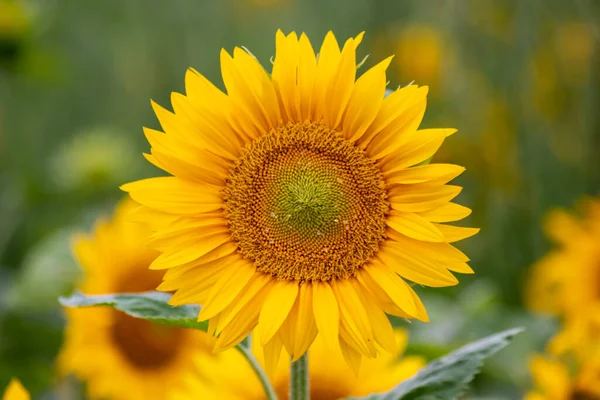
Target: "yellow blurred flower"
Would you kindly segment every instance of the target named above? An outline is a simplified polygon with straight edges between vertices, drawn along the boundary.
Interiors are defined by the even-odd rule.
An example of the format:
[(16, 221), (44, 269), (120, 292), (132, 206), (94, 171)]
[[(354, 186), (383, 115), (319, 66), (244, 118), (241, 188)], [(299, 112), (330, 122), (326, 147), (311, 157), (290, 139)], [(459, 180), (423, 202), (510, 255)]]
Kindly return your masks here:
[(431, 27), (420, 25), (410, 25), (401, 31), (397, 42), (396, 53), (396, 62), (399, 68), (401, 80), (409, 82), (413, 80), (419, 84), (436, 85), (440, 79), (441, 63), (444, 56), (442, 35), (439, 31)]
[(14, 379), (9, 383), (3, 396), (2, 400), (30, 400), (30, 395), (18, 380)]
[(530, 361), (530, 371), (535, 386), (534, 390), (526, 394), (525, 400), (590, 400), (600, 398), (600, 360), (590, 360), (590, 362), (577, 366), (575, 370), (571, 368), (568, 362), (564, 360), (539, 355), (535, 355)]
[(596, 43), (593, 34), (592, 28), (588, 23), (579, 20), (563, 21), (557, 28), (555, 35), (555, 50), (562, 75), (568, 84), (576, 85), (586, 82), (591, 65), (590, 61), (595, 50)]
[[(425, 365), (425, 360), (419, 356), (409, 356), (401, 358), (407, 343), (408, 335), (404, 330), (397, 330), (395, 334), (398, 351), (392, 354), (385, 353), (374, 359), (366, 359), (361, 366), (358, 376), (349, 368), (345, 361), (340, 349), (330, 349), (321, 336), (315, 340), (309, 355), (309, 362), (310, 396), (311, 400), (332, 400), (345, 398), (349, 396), (364, 396), (372, 393), (386, 391), (415, 374), (419, 369)], [(241, 357), (231, 357), (228, 364), (222, 362), (220, 370), (212, 370), (216, 373), (212, 377), (216, 383), (215, 396), (222, 399), (241, 400), (259, 400), (264, 398), (261, 386), (248, 366)], [(289, 383), (289, 362), (285, 357), (281, 357), (276, 369), (272, 375), (271, 380), (280, 400), (288, 399)], [(254, 341), (254, 352), (263, 365), (262, 352), (258, 343)]]
[(96, 191), (103, 188), (113, 188), (117, 183), (127, 179), (134, 175), (136, 168), (139, 164), (135, 162), (135, 158), (131, 157), (131, 153), (135, 151), (132, 143), (127, 136), (112, 128), (96, 128), (82, 133), (65, 142), (56, 152), (50, 161), (50, 181), (57, 187), (64, 190), (75, 190), (84, 189)]
[(546, 312), (560, 316), (564, 316), (574, 312), (582, 312), (600, 300), (600, 199), (589, 199), (581, 203), (581, 218), (564, 211), (554, 211), (549, 215), (546, 225), (546, 231), (549, 237), (558, 245), (533, 266), (526, 290), (526, 300), (529, 307), (536, 311)]
[(29, 18), (21, 2), (20, 1), (0, 0), (0, 41), (22, 37), (21, 36), (26, 32), (29, 27)]
[[(66, 309), (67, 321), (64, 346), (59, 357), (59, 368), (63, 374), (72, 373), (86, 382), (90, 397), (96, 399), (132, 400), (193, 399), (205, 398), (208, 392), (204, 382), (202, 368), (211, 368), (213, 337), (200, 331), (168, 327), (133, 318), (115, 310), (99, 307), (88, 309)], [(162, 272), (148, 270), (148, 266), (158, 255), (143, 245), (148, 233), (143, 225), (126, 221), (125, 216), (136, 206), (128, 199), (120, 204), (113, 219), (99, 221), (93, 235), (77, 237), (74, 242), (75, 253), (85, 273), (85, 278), (80, 287), (84, 293), (93, 294), (132, 292), (141, 292), (155, 289), (162, 279)]]
[(563, 356), (567, 355), (580, 362), (584, 362), (588, 360), (596, 360), (600, 364), (600, 303), (597, 303), (584, 309), (572, 313), (563, 321), (561, 330), (553, 337), (548, 346), (548, 352), (553, 355), (558, 356)]

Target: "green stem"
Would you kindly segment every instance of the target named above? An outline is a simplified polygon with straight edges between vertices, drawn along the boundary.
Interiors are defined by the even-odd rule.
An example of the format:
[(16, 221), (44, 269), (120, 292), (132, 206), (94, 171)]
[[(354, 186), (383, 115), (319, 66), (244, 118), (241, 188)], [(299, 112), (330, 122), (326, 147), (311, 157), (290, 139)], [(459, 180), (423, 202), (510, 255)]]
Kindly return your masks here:
[(278, 400), (278, 397), (265, 372), (261, 366), (252, 353), (250, 343), (248, 338), (247, 342), (243, 342), (237, 345), (236, 348), (244, 357), (248, 362), (256, 374), (264, 390), (267, 400)]
[(299, 359), (297, 361), (290, 364), (290, 393), (289, 400), (310, 400), (310, 387), (308, 365), (308, 351)]

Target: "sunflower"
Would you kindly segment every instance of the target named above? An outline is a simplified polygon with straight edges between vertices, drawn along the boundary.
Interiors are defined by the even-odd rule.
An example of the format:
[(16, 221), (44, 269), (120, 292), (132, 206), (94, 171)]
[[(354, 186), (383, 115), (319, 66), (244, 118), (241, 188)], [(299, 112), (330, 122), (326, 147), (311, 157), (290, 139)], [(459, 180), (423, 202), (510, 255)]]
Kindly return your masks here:
[[(408, 336), (405, 330), (395, 330), (395, 337), (397, 348), (397, 352), (393, 354), (384, 354), (374, 359), (366, 359), (357, 377), (348, 366), (339, 349), (332, 351), (319, 335), (311, 347), (309, 362), (310, 400), (332, 400), (346, 398), (350, 396), (365, 396), (370, 394), (389, 390), (400, 382), (414, 375), (426, 363), (422, 356), (402, 356), (408, 340)], [(215, 397), (234, 400), (259, 400), (264, 398), (263, 389), (243, 358), (230, 355), (227, 362), (222, 364), (213, 376), (215, 383)], [(288, 399), (289, 385), (289, 364), (281, 358), (270, 380), (280, 400)], [(260, 347), (255, 340), (253, 348), (256, 356), (264, 366), (264, 360), (261, 355)]]
[(600, 399), (600, 359), (589, 359), (585, 363), (578, 365), (575, 371), (569, 367), (567, 360), (537, 355), (530, 360), (530, 370), (536, 389), (530, 392), (525, 395), (525, 400), (591, 400)]
[[(91, 398), (136, 400), (137, 399), (202, 398), (205, 390), (199, 364), (209, 365), (211, 358), (212, 337), (204, 332), (156, 325), (108, 308), (99, 307), (90, 309), (66, 309), (67, 323), (64, 346), (59, 356), (59, 367), (63, 374), (72, 373), (87, 383), (88, 392)], [(74, 251), (85, 273), (80, 289), (86, 294), (97, 294), (146, 291), (155, 289), (162, 279), (162, 272), (149, 270), (148, 266), (158, 254), (146, 248), (143, 243), (148, 234), (146, 226), (125, 221), (124, 216), (130, 212), (134, 204), (130, 199), (118, 206), (113, 221), (100, 221), (92, 236), (77, 237), (74, 241)]]
[(561, 316), (578, 313), (600, 301), (600, 202), (596, 198), (583, 201), (580, 208), (583, 219), (574, 215), (561, 210), (557, 210), (551, 213), (547, 219), (546, 230), (549, 237), (559, 246), (550, 252), (533, 266), (526, 293), (526, 302), (531, 309)]
[(9, 383), (3, 396), (2, 400), (30, 400), (30, 396), (26, 389), (22, 385), (18, 380), (14, 379)]
[(479, 230), (442, 224), (467, 217), (469, 208), (450, 202), (462, 188), (446, 184), (465, 169), (449, 164), (419, 165), (430, 159), (453, 129), (418, 129), (426, 107), (427, 87), (406, 86), (385, 97), (387, 58), (356, 78), (356, 49), (364, 35), (348, 39), (341, 50), (332, 32), (326, 35), (317, 57), (306, 34), (276, 34), (276, 53), (270, 75), (246, 49), (235, 48), (232, 56), (222, 49), (220, 60), (226, 95), (192, 68), (185, 74), (186, 96), (175, 93), (171, 97), (174, 113), (152, 103), (164, 131), (144, 130), (153, 150), (145, 158), (173, 176), (145, 179), (122, 186), (141, 206), (136, 217), (149, 222), (154, 232), (149, 245), (162, 253), (149, 268), (156, 270), (168, 269), (159, 290), (175, 291), (170, 304), (202, 303), (199, 320), (209, 320), (209, 331), (217, 336), (216, 350), (228, 349), (243, 340), (256, 326), (267, 358), (267, 369), (275, 365), (282, 346), (297, 361), (320, 333), (332, 348), (339, 344), (345, 358), (356, 370), (362, 355), (375, 358), (380, 348), (393, 353), (396, 349), (394, 333), (385, 313), (428, 321), (425, 307), (406, 280), (433, 288), (458, 284), (453, 272), (472, 273), (467, 257), (449, 243), (474, 235)]

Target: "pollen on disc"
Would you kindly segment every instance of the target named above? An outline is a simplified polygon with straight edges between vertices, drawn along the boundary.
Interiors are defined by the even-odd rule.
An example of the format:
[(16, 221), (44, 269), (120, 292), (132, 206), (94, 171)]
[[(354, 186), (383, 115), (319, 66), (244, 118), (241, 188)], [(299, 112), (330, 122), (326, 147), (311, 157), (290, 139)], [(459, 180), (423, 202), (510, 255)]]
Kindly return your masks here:
[(233, 237), (241, 254), (252, 261), (260, 271), (282, 280), (311, 281), (325, 281), (353, 276), (358, 268), (370, 260), (378, 250), (379, 242), (385, 238), (385, 219), (389, 206), (381, 173), (373, 161), (363, 151), (341, 137), (339, 133), (320, 124), (319, 123), (288, 124), (277, 129), (249, 144), (229, 175), (225, 192), (225, 210)]

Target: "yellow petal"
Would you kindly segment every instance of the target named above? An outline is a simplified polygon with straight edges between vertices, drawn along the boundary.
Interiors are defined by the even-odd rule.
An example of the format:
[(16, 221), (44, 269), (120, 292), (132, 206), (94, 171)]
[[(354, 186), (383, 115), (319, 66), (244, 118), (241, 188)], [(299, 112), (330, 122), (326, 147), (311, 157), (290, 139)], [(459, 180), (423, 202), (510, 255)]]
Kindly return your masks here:
[(243, 308), (256, 296), (258, 296), (259, 292), (263, 291), (271, 281), (271, 277), (265, 274), (259, 273), (255, 273), (244, 289), (232, 303), (225, 309), (221, 313), (219, 323), (216, 329), (216, 333), (219, 334)]
[(216, 283), (224, 277), (228, 277), (233, 273), (233, 269), (239, 264), (243, 265), (244, 261), (238, 257), (231, 257), (226, 259), (218, 260), (205, 267), (200, 267), (189, 271), (189, 273), (165, 281), (157, 288), (162, 291), (176, 291), (169, 301), (169, 304), (176, 306), (186, 304), (205, 304), (213, 292), (213, 288)]
[(434, 224), (442, 233), (444, 236), (446, 241), (450, 243), (456, 242), (472, 236), (478, 233), (480, 230), (479, 228), (459, 227), (449, 225), (441, 224)]
[(342, 130), (344, 134), (345, 138), (353, 142), (361, 138), (376, 117), (381, 107), (384, 97), (386, 81), (386, 71), (393, 57), (389, 57), (367, 71), (356, 81), (347, 109), (342, 126)]
[(424, 242), (410, 238), (397, 232), (397, 231), (389, 229), (386, 232), (389, 238), (400, 243), (405, 249), (408, 252), (420, 254), (434, 260), (438, 260), (444, 263), (455, 263), (468, 262), (469, 258), (462, 252), (449, 243), (440, 243)]
[(338, 342), (339, 328), (339, 312), (338, 303), (335, 295), (329, 284), (325, 282), (316, 282), (312, 284), (313, 286), (313, 310), (316, 324), (318, 331), (325, 341), (330, 350), (334, 350), (339, 346)]
[(363, 136), (358, 141), (359, 146), (364, 150), (373, 138), (375, 136), (379, 134), (385, 129), (405, 110), (407, 102), (413, 97), (418, 88), (418, 85), (409, 85), (394, 92), (384, 98), (378, 114)]
[(281, 114), (275, 90), (271, 79), (257, 59), (241, 48), (236, 47), (234, 50), (234, 63), (236, 63), (238, 70), (243, 72), (246, 84), (250, 90), (255, 103), (267, 122), (269, 128), (273, 128), (279, 126), (281, 119)]
[(458, 280), (446, 269), (442, 266), (439, 262), (427, 259), (420, 255), (406, 252), (403, 247), (392, 241), (385, 241), (381, 247), (378, 257), (382, 262), (401, 276), (413, 282), (427, 286), (438, 287), (452, 286), (457, 284)]
[(309, 104), (310, 112), (310, 118), (316, 121), (320, 120), (324, 117), (323, 113), (325, 109), (326, 93), (330, 83), (337, 69), (340, 57), (340, 51), (339, 46), (335, 37), (330, 30), (326, 35), (319, 52), (315, 75), (314, 85), (313, 86)]
[(369, 319), (363, 306), (356, 292), (348, 280), (338, 280), (332, 282), (332, 288), (335, 294), (339, 304), (342, 327), (346, 327), (348, 333), (356, 345), (360, 347), (364, 354), (373, 357), (377, 354), (374, 345), (374, 339)]
[(222, 351), (234, 346), (248, 336), (251, 331), (255, 328), (258, 322), (258, 317), (268, 291), (264, 290), (258, 292), (258, 294), (245, 306), (235, 316), (229, 324), (223, 329), (215, 344), (215, 351)]
[(313, 294), (312, 285), (308, 283), (305, 283), (299, 287), (298, 310), (293, 354), (292, 361), (296, 361), (303, 355), (304, 355), (317, 336), (317, 328), (313, 312)]
[(429, 322), (429, 318), (425, 307), (421, 300), (415, 291), (408, 285), (407, 286), (408, 288), (411, 293), (412, 296), (417, 310), (417, 314), (414, 317), (424, 322)]
[(232, 160), (239, 156), (242, 147), (236, 136), (232, 134), (231, 130), (222, 120), (226, 116), (212, 116), (211, 111), (204, 109), (198, 109), (192, 100), (179, 93), (172, 93), (171, 98), (171, 102), (176, 116), (184, 128), (188, 130), (189, 139), (194, 141), (190, 145), (200, 147), (209, 151), (219, 156)]
[(454, 263), (450, 264), (446, 264), (446, 268), (451, 271), (466, 274), (473, 274), (474, 272), (473, 270), (468, 264), (464, 263)]
[[(158, 131), (144, 127), (143, 130), (145, 136), (151, 146), (153, 151), (168, 155), (181, 161), (185, 165), (189, 165), (195, 167), (204, 168), (209, 167), (216, 172), (225, 173), (228, 171), (228, 165), (230, 161), (211, 153), (206, 150), (191, 146), (180, 138), (172, 135), (168, 135)], [(199, 160), (203, 160), (203, 164), (199, 164)]]
[(444, 241), (444, 235), (431, 223), (414, 213), (408, 213), (394, 212), (387, 217), (387, 225), (393, 229), (413, 239), (431, 242), (440, 242)]
[(389, 154), (393, 153), (407, 143), (417, 130), (423, 118), (426, 106), (426, 96), (428, 91), (428, 87), (424, 86), (410, 92), (405, 101), (401, 106), (400, 111), (396, 116), (394, 120), (380, 132), (376, 134), (367, 146), (366, 151), (372, 159), (380, 159)]
[(386, 176), (385, 180), (387, 185), (394, 184), (404, 184), (402, 185), (421, 183), (434, 180), (439, 183), (444, 184), (448, 182), (461, 174), (466, 169), (463, 167), (451, 164), (430, 164), (426, 165), (413, 167), (397, 171)]
[(381, 160), (379, 164), (384, 177), (393, 172), (407, 168), (427, 160), (432, 157), (442, 144), (445, 138), (456, 132), (456, 129), (425, 129), (414, 132), (407, 133), (406, 137), (401, 146), (397, 148)]
[(387, 267), (379, 263), (376, 262), (369, 265), (363, 266), (363, 269), (379, 287), (397, 306), (410, 316), (414, 316), (417, 312), (415, 304), (407, 285), (402, 279)]
[(280, 338), (287, 352), (292, 356), (294, 355), (295, 342), (296, 340), (295, 336), (297, 331), (296, 327), (298, 311), (299, 311), (299, 302), (297, 297), (287, 317), (280, 327), (279, 334)]
[(353, 280), (352, 283), (361, 301), (364, 306), (371, 323), (374, 338), (379, 345), (385, 350), (391, 354), (397, 354), (398, 348), (397, 350), (396, 338), (391, 324), (384, 312), (380, 309), (360, 282)]
[(158, 290), (165, 291), (171, 291), (183, 288), (178, 292), (180, 297), (186, 291), (193, 293), (195, 289), (209, 279), (215, 281), (223, 270), (231, 266), (231, 264), (243, 261), (237, 255), (221, 258), (207, 264), (186, 269), (184, 272), (179, 272), (175, 274), (170, 273), (178, 268), (171, 269), (164, 275), (163, 282), (158, 286)]
[(340, 348), (343, 356), (346, 362), (350, 367), (357, 378), (360, 370), (361, 358), (361, 354), (355, 350), (344, 340), (340, 340)]
[(206, 320), (214, 316), (219, 313), (229, 305), (240, 293), (256, 272), (256, 268), (249, 263), (240, 263), (236, 264), (235, 272), (229, 276), (223, 273), (214, 286), (210, 295), (206, 303), (203, 307), (198, 317), (199, 320)]
[(279, 335), (274, 335), (272, 339), (266, 343), (263, 347), (264, 360), (265, 366), (265, 370), (271, 381), (274, 381), (275, 375), (281, 354), (283, 345)]
[(369, 275), (363, 268), (357, 274), (357, 279), (368, 292), (385, 313), (403, 318), (411, 318), (411, 316), (400, 308), (380, 287)]
[(203, 129), (211, 135), (215, 135), (220, 137), (233, 143), (239, 143), (229, 133), (233, 127), (231, 124), (232, 104), (228, 96), (224, 93), (205, 77), (193, 68), (189, 68), (186, 72), (185, 79), (186, 96), (193, 107), (203, 118)]
[(454, 198), (462, 191), (462, 187), (451, 185), (435, 186), (431, 186), (420, 184), (416, 184), (409, 187), (399, 187), (393, 188), (388, 191), (392, 209), (402, 212), (411, 212), (413, 213), (427, 211), (441, 206), (450, 201)]
[(291, 33), (286, 37), (280, 29), (276, 34), (276, 51), (272, 71), (272, 81), (278, 97), (282, 112), (287, 122), (301, 122), (299, 106), (297, 102), (297, 73), (299, 61), (299, 43), (298, 38), (295, 32)]
[(190, 241), (194, 239), (201, 241), (208, 236), (213, 236), (219, 234), (229, 234), (230, 232), (228, 225), (224, 224), (222, 218), (217, 217), (209, 219), (196, 219), (196, 221), (190, 222), (190, 226), (178, 228), (167, 228), (164, 230), (156, 232), (150, 237), (147, 243), (150, 248), (166, 251), (188, 247)]
[(455, 203), (448, 203), (437, 208), (419, 213), (420, 216), (426, 219), (431, 222), (436, 222), (440, 223), (445, 222), (451, 222), (460, 220), (466, 217), (471, 214), (471, 209)]
[(212, 234), (202, 237), (202, 241), (198, 241), (196, 237), (192, 237), (188, 243), (188, 245), (173, 251), (165, 251), (150, 264), (150, 269), (166, 269), (185, 264), (198, 259), (232, 239), (230, 235), (227, 231), (226, 233), (220, 233)]
[(271, 284), (272, 287), (265, 301), (263, 308), (260, 313), (258, 328), (260, 333), (260, 337), (263, 345), (269, 341), (277, 332), (288, 315), (298, 295), (298, 284), (295, 282), (282, 282), (278, 281)]
[(356, 49), (361, 40), (364, 33), (361, 33), (356, 39), (352, 38), (347, 40), (341, 52), (339, 63), (328, 85), (325, 101), (323, 105), (327, 110), (323, 112), (326, 125), (332, 128), (337, 128), (340, 123), (353, 90), (356, 73)]
[(185, 162), (178, 158), (165, 153), (162, 153), (156, 150), (152, 150), (152, 154), (148, 154), (144, 153), (143, 156), (151, 163), (157, 167), (173, 175), (183, 179), (196, 182), (200, 184), (204, 183), (216, 186), (225, 186), (225, 176), (221, 177), (214, 170), (212, 171), (202, 168), (194, 166)]
[(120, 186), (122, 190), (128, 192), (135, 201), (141, 204), (156, 210), (176, 214), (197, 214), (214, 211), (222, 208), (222, 200), (220, 194), (215, 190), (205, 185), (200, 185), (179, 179), (175, 177), (160, 177), (141, 180)]
[(315, 80), (317, 67), (317, 63), (315, 53), (311, 44), (306, 34), (302, 33), (299, 40), (299, 56), (297, 78), (297, 85), (298, 89), (296, 99), (300, 112), (300, 122), (310, 118), (311, 112), (311, 98)]
[[(203, 266), (231, 255), (237, 250), (237, 243), (228, 240), (227, 242), (223, 243), (199, 258), (185, 264), (175, 267), (169, 269), (164, 277), (172, 277), (174, 278), (191, 269)], [(150, 265), (150, 269), (155, 269), (156, 266)]]
[(250, 131), (247, 134), (254, 138), (266, 134), (272, 125), (263, 112), (261, 105), (257, 103), (257, 100), (252, 90), (251, 84), (247, 81), (244, 71), (240, 69), (241, 65), (237, 62), (223, 49), (220, 58), (223, 81), (227, 90), (228, 96), (235, 105), (239, 111), (238, 119), (244, 119), (249, 122), (245, 125)]

